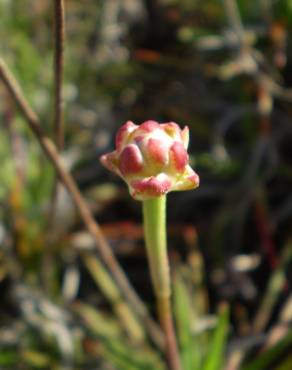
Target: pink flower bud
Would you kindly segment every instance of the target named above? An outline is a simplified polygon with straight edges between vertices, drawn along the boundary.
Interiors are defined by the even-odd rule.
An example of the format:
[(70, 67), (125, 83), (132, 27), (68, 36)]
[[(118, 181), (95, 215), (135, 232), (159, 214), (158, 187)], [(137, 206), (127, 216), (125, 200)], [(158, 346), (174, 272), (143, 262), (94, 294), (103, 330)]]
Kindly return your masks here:
[(155, 121), (150, 120), (143, 123), (139, 126), (130, 121), (126, 122), (118, 131), (116, 137), (116, 150), (110, 153), (101, 156), (101, 162), (105, 167), (114, 172), (124, 179), (128, 185), (131, 194), (135, 199), (142, 200), (163, 195), (171, 191), (186, 190), (193, 189), (199, 186), (199, 178), (189, 165), (189, 157), (187, 151), (189, 139), (189, 131), (187, 126), (182, 131), (176, 123), (172, 122), (160, 124)]

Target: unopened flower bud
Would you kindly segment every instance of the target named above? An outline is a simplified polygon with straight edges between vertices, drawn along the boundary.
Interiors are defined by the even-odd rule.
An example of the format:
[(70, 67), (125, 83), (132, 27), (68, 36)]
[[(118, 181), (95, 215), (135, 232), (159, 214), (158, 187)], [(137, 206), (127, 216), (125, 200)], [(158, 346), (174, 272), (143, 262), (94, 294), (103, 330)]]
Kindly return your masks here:
[(100, 157), (103, 165), (123, 178), (128, 185), (131, 195), (138, 200), (143, 200), (163, 195), (171, 191), (188, 190), (198, 187), (199, 183), (199, 178), (189, 165), (189, 157), (187, 151), (189, 139), (189, 131), (187, 126), (182, 131), (176, 123), (172, 122), (160, 124), (155, 121), (150, 120), (143, 123), (139, 126), (130, 121), (126, 122), (118, 131), (116, 137), (116, 150)]

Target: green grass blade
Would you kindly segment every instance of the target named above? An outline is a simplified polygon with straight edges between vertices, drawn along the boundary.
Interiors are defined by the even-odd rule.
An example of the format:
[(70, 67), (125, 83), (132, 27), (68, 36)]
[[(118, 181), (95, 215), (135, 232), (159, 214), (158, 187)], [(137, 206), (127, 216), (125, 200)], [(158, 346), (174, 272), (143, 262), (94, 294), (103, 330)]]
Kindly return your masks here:
[(271, 363), (276, 360), (288, 347), (292, 345), (292, 330), (291, 330), (288, 335), (287, 335), (275, 345), (266, 351), (261, 354), (258, 355), (256, 359), (252, 361), (248, 364), (241, 369), (243, 370), (266, 370)]
[(82, 321), (93, 337), (97, 338), (101, 349), (101, 354), (103, 358), (112, 363), (120, 370), (145, 370), (149, 369), (164, 370), (164, 367), (158, 353), (156, 352), (146, 343), (142, 345), (140, 342), (133, 344), (129, 337), (125, 336), (118, 320), (113, 316), (107, 315), (91, 306), (79, 302), (74, 305), (74, 311), (82, 320)]
[(204, 365), (203, 370), (218, 370), (222, 369), (225, 349), (228, 332), (229, 320), (229, 310), (228, 306), (224, 304), (219, 315), (218, 322), (213, 334), (211, 337), (207, 356)]
[(280, 365), (278, 366), (277, 367), (275, 370), (291, 370), (292, 368), (292, 357), (290, 354), (290, 356), (286, 358), (286, 359), (282, 361)]
[(174, 281), (174, 311), (178, 334), (178, 340), (180, 348), (181, 358), (184, 370), (200, 370), (201, 366), (200, 361), (200, 351), (199, 347), (200, 343), (193, 335), (191, 331), (192, 321), (192, 316), (190, 304), (190, 297), (187, 288), (179, 274), (178, 273)]

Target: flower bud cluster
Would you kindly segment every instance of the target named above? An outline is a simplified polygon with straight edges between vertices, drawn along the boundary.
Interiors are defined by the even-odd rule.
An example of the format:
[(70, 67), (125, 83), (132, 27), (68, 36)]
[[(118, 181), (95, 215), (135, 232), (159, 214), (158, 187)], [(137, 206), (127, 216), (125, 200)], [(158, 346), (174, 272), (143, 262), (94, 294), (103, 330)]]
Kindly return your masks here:
[(103, 165), (123, 178), (128, 185), (131, 195), (138, 200), (143, 200), (163, 195), (171, 191), (187, 190), (196, 188), (199, 184), (199, 178), (189, 165), (189, 157), (187, 151), (189, 139), (189, 130), (186, 126), (182, 131), (176, 123), (172, 122), (160, 124), (155, 121), (148, 120), (140, 125), (136, 125), (130, 121), (126, 122), (118, 131), (116, 137), (116, 150), (101, 157), (101, 161)]

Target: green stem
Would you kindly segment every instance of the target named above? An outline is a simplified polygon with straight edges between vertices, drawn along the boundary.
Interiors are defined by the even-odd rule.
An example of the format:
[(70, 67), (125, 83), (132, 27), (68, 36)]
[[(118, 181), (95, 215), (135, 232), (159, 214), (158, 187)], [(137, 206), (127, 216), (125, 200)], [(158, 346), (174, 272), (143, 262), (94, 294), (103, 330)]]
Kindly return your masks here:
[(166, 195), (143, 201), (144, 234), (150, 267), (151, 277), (157, 301), (157, 305), (158, 315), (161, 327), (165, 335), (165, 347), (169, 368), (171, 370), (181, 370), (180, 362), (173, 322), (170, 297), (171, 291), (169, 265), (167, 253), (166, 226)]

